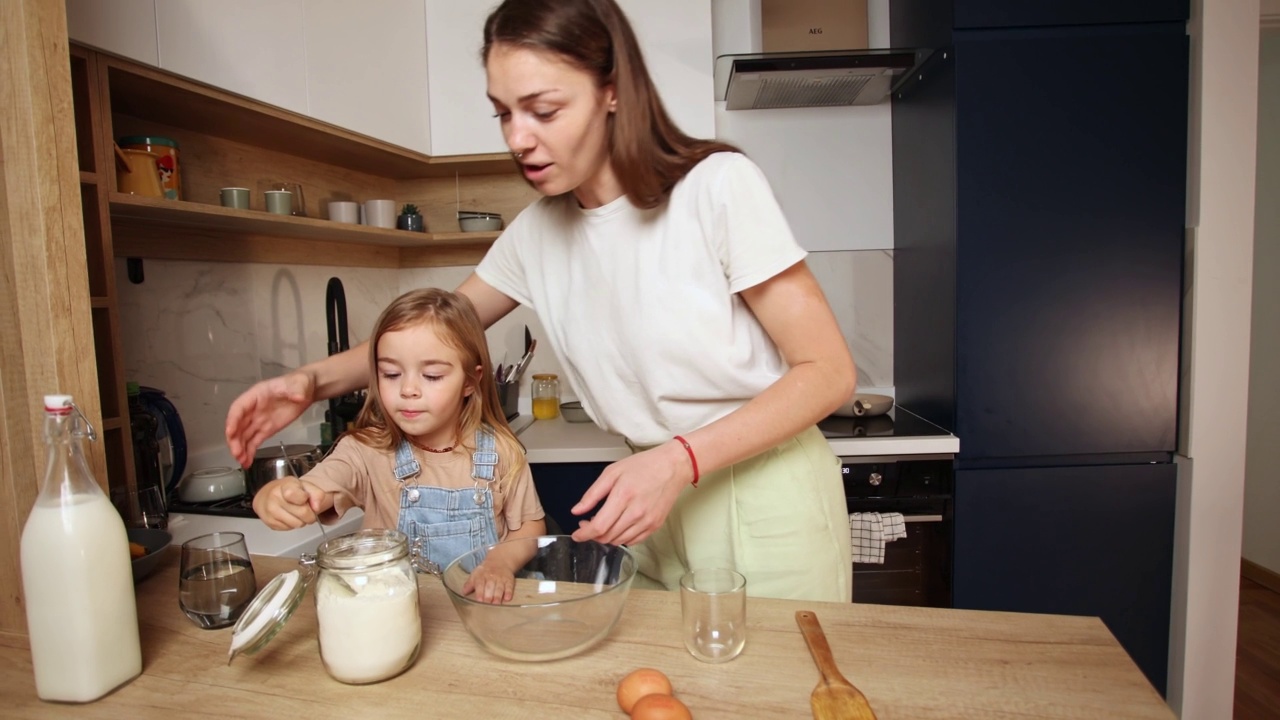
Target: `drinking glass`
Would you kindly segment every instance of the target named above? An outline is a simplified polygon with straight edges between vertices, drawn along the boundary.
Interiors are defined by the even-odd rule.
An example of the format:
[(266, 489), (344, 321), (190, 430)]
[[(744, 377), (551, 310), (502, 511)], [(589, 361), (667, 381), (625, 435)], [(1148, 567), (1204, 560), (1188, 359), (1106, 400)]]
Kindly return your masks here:
[(744, 647), (746, 639), (746, 580), (743, 575), (730, 569), (713, 568), (688, 571), (680, 580), (681, 592), (683, 638), (686, 648), (696, 659), (711, 663), (725, 662), (737, 657)]
[(127, 527), (138, 528), (167, 529), (168, 515), (162, 491), (157, 485), (131, 490), (124, 488), (113, 488), (110, 493), (112, 501)]
[(215, 629), (233, 625), (257, 592), (256, 580), (243, 534), (238, 532), (215, 532), (188, 540), (181, 547), (179, 606), (191, 621), (203, 629)]

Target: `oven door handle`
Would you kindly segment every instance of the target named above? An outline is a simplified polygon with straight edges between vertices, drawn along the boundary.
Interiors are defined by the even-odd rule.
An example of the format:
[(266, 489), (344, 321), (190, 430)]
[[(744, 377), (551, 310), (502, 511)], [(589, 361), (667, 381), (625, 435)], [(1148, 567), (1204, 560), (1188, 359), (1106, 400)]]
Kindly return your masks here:
[(943, 521), (943, 516), (940, 514), (933, 514), (931, 515), (904, 515), (903, 519), (905, 523), (912, 523), (939, 522)]

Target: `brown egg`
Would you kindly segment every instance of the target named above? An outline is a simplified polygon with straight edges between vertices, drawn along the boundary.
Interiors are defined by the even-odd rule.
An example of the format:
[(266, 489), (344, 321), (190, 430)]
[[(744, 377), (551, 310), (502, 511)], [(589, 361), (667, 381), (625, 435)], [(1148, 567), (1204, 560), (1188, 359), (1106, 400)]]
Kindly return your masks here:
[(672, 692), (672, 686), (666, 675), (657, 669), (649, 668), (640, 668), (630, 673), (620, 681), (617, 690), (617, 698), (619, 705), (624, 712), (631, 713), (634, 705), (644, 696), (655, 694), (669, 696)]
[(652, 694), (640, 698), (634, 705), (631, 712), (631, 720), (692, 720), (691, 712), (681, 701), (670, 695)]

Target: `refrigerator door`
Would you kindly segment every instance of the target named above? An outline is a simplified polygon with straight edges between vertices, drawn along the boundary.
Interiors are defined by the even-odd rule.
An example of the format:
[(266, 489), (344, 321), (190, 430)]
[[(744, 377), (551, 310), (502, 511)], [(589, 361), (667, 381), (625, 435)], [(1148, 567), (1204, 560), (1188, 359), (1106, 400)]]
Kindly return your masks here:
[(962, 438), (961, 459), (1171, 452), (1175, 449), (1186, 175), (1188, 41), (1182, 26), (1154, 25), (1098, 31), (1078, 30), (979, 34), (956, 41), (957, 153), (956, 434)]

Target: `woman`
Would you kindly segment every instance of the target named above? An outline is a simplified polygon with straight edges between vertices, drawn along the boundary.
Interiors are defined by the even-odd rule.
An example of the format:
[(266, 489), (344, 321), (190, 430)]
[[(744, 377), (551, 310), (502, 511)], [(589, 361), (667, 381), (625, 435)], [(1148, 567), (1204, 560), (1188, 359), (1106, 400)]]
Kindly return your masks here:
[[(485, 22), (483, 51), (491, 99), (509, 147), (527, 181), (545, 197), (521, 212), (458, 291), (472, 299), (486, 328), (522, 303), (535, 309), (576, 393), (599, 425), (628, 438), (636, 453), (607, 467), (572, 511), (582, 515), (601, 503), (598, 513), (574, 531), (574, 538), (633, 546), (645, 576), (672, 590), (688, 567), (731, 566), (746, 574), (751, 595), (849, 601), (851, 594), (850, 533), (838, 462), (815, 424), (853, 394), (856, 371), (836, 321), (760, 170), (728, 144), (692, 139), (674, 127), (656, 94), (633, 33), (614, 0), (506, 0)], [(368, 376), (362, 347), (251, 387), (230, 407), (227, 441), (241, 463), (251, 462), (253, 450), (315, 401), (353, 390)]]

